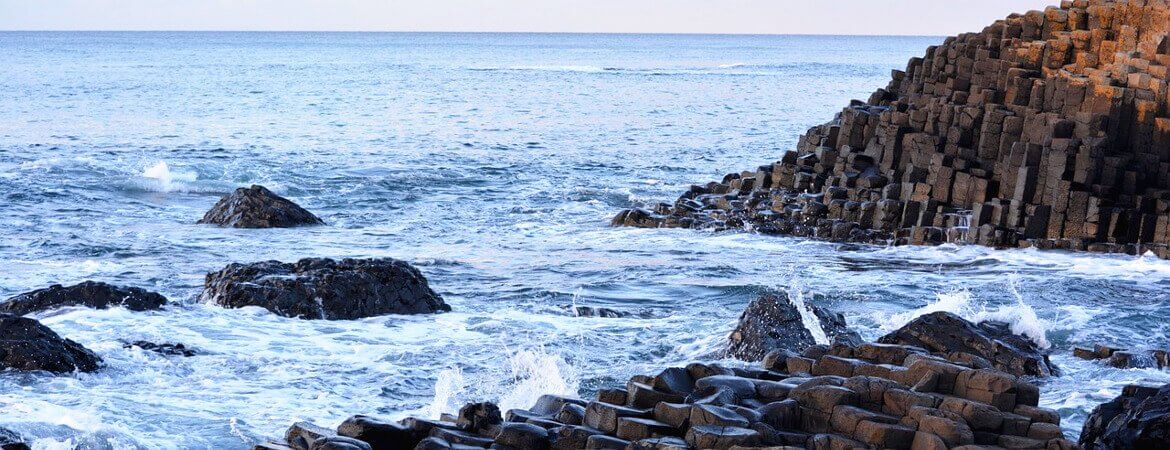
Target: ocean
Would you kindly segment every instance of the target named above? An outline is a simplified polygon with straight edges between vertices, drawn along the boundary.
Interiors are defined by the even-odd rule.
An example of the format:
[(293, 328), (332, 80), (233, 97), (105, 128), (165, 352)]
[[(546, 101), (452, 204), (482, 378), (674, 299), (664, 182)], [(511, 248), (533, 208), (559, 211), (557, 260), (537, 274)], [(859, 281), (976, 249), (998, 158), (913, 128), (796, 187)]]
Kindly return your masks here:
[[(529, 406), (542, 393), (586, 395), (673, 364), (717, 359), (742, 309), (756, 296), (774, 289), (840, 312), (865, 338), (876, 338), (925, 312), (947, 310), (973, 320), (996, 318), (1051, 349), (1064, 375), (1042, 382), (1042, 405), (1059, 409), (1067, 435), (1075, 438), (1088, 411), (1136, 379), (1170, 380), (1158, 370), (1118, 370), (1072, 358), (1071, 346), (1103, 343), (1132, 348), (1166, 348), (1170, 263), (1155, 258), (993, 249), (951, 244), (930, 248), (854, 246), (736, 232), (611, 228), (608, 221), (621, 209), (672, 201), (690, 186), (778, 160), (807, 128), (827, 121), (853, 98), (864, 99), (939, 37), (888, 37), (381, 33), (6, 33), (0, 37), (0, 299), (53, 284), (96, 280), (160, 291), (176, 304), (156, 313), (70, 308), (35, 315), (43, 324), (99, 353), (108, 366), (96, 373), (61, 376), (0, 372), (0, 425), (29, 437), (36, 449), (245, 449), (304, 419), (332, 427), (351, 415), (437, 415), (470, 401), (496, 401), (505, 409)], [(396, 257), (416, 264), (455, 311), (447, 314), (328, 322), (281, 318), (259, 309), (230, 310), (196, 301), (206, 273), (232, 263), (313, 257)], [(329, 226), (278, 230), (225, 229), (194, 224), (222, 195), (250, 184), (262, 184), (319, 215)], [(181, 342), (202, 354), (180, 359), (123, 347), (125, 341)], [(572, 305), (611, 308), (631, 314), (623, 318), (573, 317)]]

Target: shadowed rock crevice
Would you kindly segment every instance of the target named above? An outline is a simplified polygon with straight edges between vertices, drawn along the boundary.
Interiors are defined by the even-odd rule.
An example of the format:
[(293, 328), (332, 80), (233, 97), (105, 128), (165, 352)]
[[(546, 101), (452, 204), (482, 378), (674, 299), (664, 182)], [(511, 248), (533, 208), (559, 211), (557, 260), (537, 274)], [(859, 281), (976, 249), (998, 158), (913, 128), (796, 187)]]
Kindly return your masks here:
[(350, 320), (390, 314), (420, 314), (450, 311), (450, 307), (430, 287), (422, 273), (406, 262), (389, 258), (373, 259), (345, 259), (337, 261), (331, 259), (311, 258), (292, 263), (272, 261), (243, 264), (232, 264), (221, 270), (207, 274), (201, 299), (231, 308), (259, 306), (282, 316), (307, 319)]
[(285, 228), (312, 225), (324, 225), (323, 221), (308, 211), (289, 200), (275, 194), (262, 186), (254, 185), (248, 188), (238, 188), (231, 194), (222, 198), (196, 223), (203, 224), (214, 224), (223, 227), (246, 228)]

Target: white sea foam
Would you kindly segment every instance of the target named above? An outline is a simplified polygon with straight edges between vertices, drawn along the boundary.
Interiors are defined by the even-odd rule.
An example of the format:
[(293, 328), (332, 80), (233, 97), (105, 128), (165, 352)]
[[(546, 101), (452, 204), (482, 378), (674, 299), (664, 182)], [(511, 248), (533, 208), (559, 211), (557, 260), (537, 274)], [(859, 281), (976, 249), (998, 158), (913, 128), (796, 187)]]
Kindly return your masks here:
[(529, 350), (516, 352), (509, 360), (511, 371), (511, 386), (508, 392), (500, 397), (498, 403), (501, 409), (505, 411), (519, 408), (524, 409), (532, 407), (540, 396), (546, 394), (577, 396), (579, 389), (579, 379), (576, 370), (559, 355)]
[(459, 403), (459, 395), (465, 391), (466, 387), (466, 382), (461, 369), (457, 367), (452, 367), (441, 371), (438, 375), (434, 390), (434, 398), (428, 407), (426, 415), (431, 418), (437, 419), (444, 413), (455, 411), (461, 406)]
[(197, 173), (189, 171), (182, 171), (172, 170), (166, 161), (162, 161), (145, 168), (141, 176), (153, 182), (143, 184), (146, 188), (160, 192), (188, 192), (192, 190), (192, 184), (196, 181), (198, 177)]
[(794, 276), (790, 287), (788, 296), (789, 300), (797, 309), (800, 314), (802, 322), (805, 328), (811, 333), (814, 340), (817, 344), (823, 344), (827, 345), (831, 342), (823, 328), (822, 324), (805, 300), (803, 290)]

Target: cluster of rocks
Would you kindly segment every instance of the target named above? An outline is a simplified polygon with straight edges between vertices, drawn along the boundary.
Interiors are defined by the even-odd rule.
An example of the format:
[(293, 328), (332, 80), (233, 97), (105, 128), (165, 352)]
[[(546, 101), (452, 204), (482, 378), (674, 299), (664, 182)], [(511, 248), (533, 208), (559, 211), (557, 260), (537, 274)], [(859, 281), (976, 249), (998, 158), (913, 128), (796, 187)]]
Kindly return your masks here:
[(1072, 449), (1078, 446), (1063, 437), (1057, 412), (1037, 406), (1040, 389), (1024, 379), (990, 368), (979, 368), (967, 361), (943, 359), (916, 347), (882, 344), (813, 346), (800, 355), (770, 357), (761, 369), (738, 369), (698, 363), (666, 369), (657, 375), (633, 377), (623, 389), (603, 390), (593, 402), (546, 395), (530, 410), (512, 410), (502, 417), (496, 407), (483, 404), (467, 405), (455, 416), (436, 421), (412, 418), (394, 424), (363, 416), (352, 417), (334, 431), (301, 423), (289, 429), (285, 442), (259, 445), (257, 450), (410, 449), (648, 449), (730, 449), (734, 448), (837, 449)]
[(1079, 347), (1074, 348), (1073, 355), (1084, 360), (1103, 361), (1114, 368), (1152, 368), (1163, 369), (1170, 366), (1170, 354), (1165, 350), (1158, 349), (1148, 350), (1124, 350), (1102, 345), (1096, 345), (1092, 349)]
[(732, 229), (749, 228), (760, 232), (879, 244), (934, 244), (957, 241), (1000, 247), (1030, 247), (1170, 255), (1170, 34), (1170, 3), (1165, 0), (1065, 0), (1061, 6), (1008, 17), (979, 32), (948, 38), (942, 45), (928, 48), (924, 57), (912, 59), (905, 71), (894, 71), (891, 83), (864, 101), (855, 101), (831, 122), (811, 129), (777, 162), (690, 189), (674, 203), (621, 212), (613, 221), (616, 226)]
[[(973, 324), (946, 312), (921, 317), (873, 343), (864, 343), (845, 327), (844, 318), (816, 306), (804, 312), (783, 293), (767, 294), (752, 302), (729, 338), (728, 354), (763, 363), (759, 368), (734, 368), (698, 363), (666, 369), (654, 376), (634, 376), (623, 388), (602, 390), (593, 402), (546, 394), (532, 409), (502, 412), (492, 403), (468, 404), (456, 415), (434, 420), (411, 418), (395, 423), (354, 415), (335, 430), (304, 423), (293, 424), (282, 442), (258, 445), (257, 450), (525, 449), (530, 450), (625, 449), (629, 450), (738, 449), (759, 448), (782, 449), (1036, 449), (1057, 450), (1078, 448), (1062, 434), (1058, 413), (1038, 406), (1040, 389), (1028, 380), (1056, 373), (1043, 352), (994, 322)], [(816, 342), (805, 323), (834, 336), (831, 345)], [(801, 313), (817, 317), (804, 323)]]
[[(307, 319), (349, 320), (391, 314), (417, 314), (450, 311), (450, 307), (432, 290), (422, 273), (406, 262), (392, 259), (346, 259), (338, 261), (318, 258), (289, 263), (272, 261), (249, 264), (232, 264), (222, 270), (208, 274), (201, 298), (230, 308), (260, 306), (282, 316)], [(36, 320), (23, 315), (65, 307), (76, 306), (98, 309), (121, 307), (134, 311), (158, 310), (168, 302), (164, 296), (138, 288), (126, 288), (99, 282), (87, 281), (73, 286), (56, 285), (18, 295), (0, 303), (0, 370), (45, 371), (53, 373), (92, 372), (101, 368), (101, 358), (78, 343), (62, 337)], [(193, 357), (199, 352), (180, 343), (158, 343), (137, 341), (124, 344), (126, 348), (138, 348), (166, 356)]]

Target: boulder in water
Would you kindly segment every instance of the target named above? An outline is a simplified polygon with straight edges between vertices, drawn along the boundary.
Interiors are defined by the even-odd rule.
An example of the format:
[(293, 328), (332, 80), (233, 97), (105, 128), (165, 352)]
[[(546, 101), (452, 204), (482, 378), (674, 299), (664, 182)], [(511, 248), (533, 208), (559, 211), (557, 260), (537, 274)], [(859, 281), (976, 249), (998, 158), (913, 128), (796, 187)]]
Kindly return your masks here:
[[(799, 352), (817, 343), (813, 333), (806, 326), (800, 311), (785, 292), (765, 295), (751, 302), (742, 314), (738, 325), (729, 337), (730, 343), (727, 356), (747, 361), (761, 361), (765, 355), (774, 350), (784, 350)], [(825, 335), (830, 339), (854, 343), (861, 341), (859, 336), (848, 328), (843, 316), (813, 305), (808, 305), (812, 315), (817, 320)]]
[(1170, 383), (1161, 387), (1136, 385), (1126, 386), (1120, 396), (1095, 408), (1085, 423), (1080, 438), (1080, 443), (1085, 450), (1102, 450), (1123, 449), (1150, 450), (1170, 448)]
[(286, 228), (310, 225), (323, 225), (324, 221), (293, 202), (277, 195), (262, 186), (254, 185), (248, 188), (239, 188), (231, 194), (222, 198), (197, 223), (202, 224), (214, 224), (223, 227), (246, 228)]
[(67, 287), (56, 285), (15, 296), (0, 304), (0, 312), (21, 315), (69, 306), (82, 306), (99, 309), (121, 306), (133, 311), (157, 310), (167, 303), (167, 299), (160, 294), (133, 287), (126, 288), (95, 281), (87, 281), (76, 285)]
[(895, 331), (880, 338), (878, 343), (916, 346), (937, 354), (965, 353), (983, 358), (991, 363), (996, 369), (1019, 376), (1034, 376), (1045, 377), (1059, 374), (1058, 368), (1049, 361), (1048, 355), (1029, 339), (1011, 332), (1009, 325), (998, 322), (982, 322), (976, 325), (950, 312), (935, 312), (917, 318)]
[(450, 311), (450, 306), (430, 288), (426, 279), (417, 269), (406, 262), (390, 258), (370, 259), (345, 259), (338, 261), (320, 258), (311, 258), (292, 263), (272, 261), (243, 264), (232, 264), (221, 270), (207, 274), (201, 299), (230, 308), (259, 306), (282, 316), (307, 319), (348, 320), (391, 314), (420, 314)]
[(96, 371), (100, 367), (101, 360), (97, 355), (72, 340), (64, 339), (47, 327), (33, 319), (4, 313), (0, 313), (0, 370), (11, 369), (25, 371), (46, 371), (55, 373), (84, 372)]

